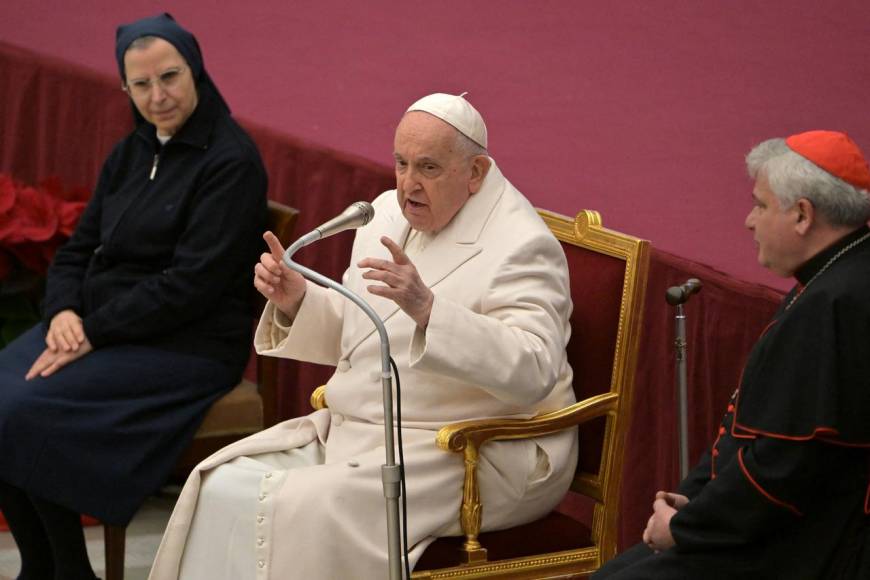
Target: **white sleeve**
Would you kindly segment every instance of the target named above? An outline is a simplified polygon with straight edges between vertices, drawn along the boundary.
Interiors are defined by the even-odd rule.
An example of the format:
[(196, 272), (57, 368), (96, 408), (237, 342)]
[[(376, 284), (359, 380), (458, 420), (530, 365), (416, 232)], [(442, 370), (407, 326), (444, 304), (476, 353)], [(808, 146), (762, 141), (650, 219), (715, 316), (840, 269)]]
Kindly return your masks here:
[(280, 357), (321, 364), (334, 365), (338, 363), (343, 319), (343, 299), (335, 292), (308, 281), (306, 293), (295, 318), (292, 322), (270, 302), (264, 310), (255, 333), (254, 342), (256, 352), (262, 355)]
[(477, 312), (436, 294), (428, 326), (424, 331), (418, 327), (411, 340), (409, 358), (411, 367), (419, 371), (445, 375), (457, 380), (478, 385), (497, 398), (508, 403), (526, 406), (541, 401), (549, 394), (565, 369), (565, 350), (570, 334), (569, 320), (572, 306), (570, 296), (566, 260), (559, 244), (552, 238), (539, 237), (525, 244), (499, 268), (481, 301), (481, 311)]

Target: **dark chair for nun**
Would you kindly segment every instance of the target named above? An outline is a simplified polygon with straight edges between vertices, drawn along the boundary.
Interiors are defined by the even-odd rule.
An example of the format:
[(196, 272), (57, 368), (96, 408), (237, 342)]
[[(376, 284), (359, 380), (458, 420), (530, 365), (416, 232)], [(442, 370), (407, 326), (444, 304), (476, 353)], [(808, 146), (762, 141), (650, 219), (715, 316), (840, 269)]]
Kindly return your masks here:
[[(414, 569), (413, 579), (480, 578), (575, 578), (589, 575), (616, 554), (619, 498), (623, 467), (623, 454), (630, 417), (649, 260), (649, 242), (604, 228), (598, 212), (585, 210), (572, 219), (539, 209), (540, 215), (562, 244), (568, 260), (574, 309), (571, 319), (572, 334), (568, 348), (569, 361), (575, 371), (574, 388), (578, 402), (570, 407), (526, 420), (480, 420), (447, 425), (438, 432), (435, 443), (446, 452), (457, 453), (466, 470), (463, 494), (456, 499), (457, 515), (465, 536), (440, 538), (430, 545)], [(487, 441), (526, 438), (548, 434), (579, 425), (579, 461), (569, 495), (558, 510), (537, 521), (510, 529), (481, 533), (482, 508), (477, 476), (478, 451)], [(327, 404), (322, 386), (311, 397), (313, 407), (322, 408)]]
[[(229, 392), (214, 403), (207, 413), (192, 442), (176, 464), (175, 474), (183, 478), (201, 461), (216, 451), (233, 442), (278, 423), (277, 392), (278, 365), (280, 358), (256, 356), (256, 383), (244, 379)], [(106, 571), (106, 580), (123, 580), (126, 533), (126, 527), (106, 525), (104, 531)], [(268, 229), (274, 233), (285, 247), (293, 241), (292, 236), (299, 212), (295, 209), (274, 201), (268, 201)], [(267, 300), (258, 294), (257, 319)]]

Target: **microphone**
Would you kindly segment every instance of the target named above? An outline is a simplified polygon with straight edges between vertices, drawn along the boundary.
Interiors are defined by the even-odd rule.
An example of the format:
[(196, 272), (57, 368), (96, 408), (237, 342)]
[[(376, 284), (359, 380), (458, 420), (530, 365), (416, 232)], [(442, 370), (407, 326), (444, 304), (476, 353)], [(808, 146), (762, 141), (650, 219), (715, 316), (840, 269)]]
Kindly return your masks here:
[[(387, 509), (387, 528), (389, 575), (390, 580), (401, 580), (402, 553), (399, 500), (403, 495), (401, 466), (395, 463), (393, 408), (393, 393), (389, 335), (379, 315), (367, 302), (345, 286), (291, 260), (294, 253), (307, 244), (343, 231), (360, 227), (370, 222), (374, 215), (374, 207), (368, 202), (355, 202), (341, 214), (301, 237), (285, 250), (282, 260), (285, 265), (307, 279), (333, 290), (358, 306), (373, 323), (378, 334), (381, 354), (381, 376), (384, 419), (385, 464), (381, 466), (382, 485)], [(399, 389), (397, 377), (396, 396), (399, 402)], [(398, 440), (400, 454), (402, 442), (400, 434)], [(402, 420), (398, 417), (400, 430)]]
[(670, 305), (674, 306), (685, 303), (692, 294), (700, 292), (702, 285), (701, 281), (695, 278), (689, 278), (684, 284), (668, 288), (666, 292), (666, 300)]
[(301, 243), (299, 247), (307, 245), (316, 241), (350, 229), (355, 229), (365, 225), (370, 222), (374, 215), (374, 208), (370, 203), (363, 201), (359, 201), (353, 203), (339, 215), (319, 226), (299, 239), (297, 243)]

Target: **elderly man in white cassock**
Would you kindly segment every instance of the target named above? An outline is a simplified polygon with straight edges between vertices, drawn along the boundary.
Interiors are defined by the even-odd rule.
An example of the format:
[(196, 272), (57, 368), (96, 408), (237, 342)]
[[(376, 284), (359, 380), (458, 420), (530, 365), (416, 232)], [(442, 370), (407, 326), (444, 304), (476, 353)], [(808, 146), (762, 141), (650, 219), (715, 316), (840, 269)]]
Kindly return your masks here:
[[(408, 532), (412, 566), (435, 537), (461, 534), (458, 521), (464, 470), (461, 457), (436, 448), (435, 432), (446, 423), (492, 417), (528, 417), (573, 403), (572, 372), (566, 360), (571, 305), (566, 261), (560, 246), (525, 197), (506, 180), (487, 151), (487, 131), (481, 116), (464, 97), (434, 93), (414, 103), (401, 118), (394, 140), (396, 190), (385, 192), (374, 201), (375, 218), (357, 232), (343, 284), (367, 300), (385, 322), (401, 381)], [(307, 281), (280, 262), (283, 249), (271, 233), (264, 234), (270, 250), (255, 268), (255, 287), (269, 299), (254, 339), (258, 353), (336, 366), (336, 371), (325, 387), (329, 408), (282, 423), (223, 449), (200, 464), (187, 481), (165, 533), (151, 576), (151, 580), (346, 579), (383, 579), (388, 573), (386, 518), (381, 469), (385, 457), (379, 338), (364, 312), (337, 293)], [(508, 527), (544, 516), (561, 500), (573, 475), (576, 458), (576, 431), (572, 430), (527, 441), (495, 441), (484, 446), (479, 468), (484, 531)]]

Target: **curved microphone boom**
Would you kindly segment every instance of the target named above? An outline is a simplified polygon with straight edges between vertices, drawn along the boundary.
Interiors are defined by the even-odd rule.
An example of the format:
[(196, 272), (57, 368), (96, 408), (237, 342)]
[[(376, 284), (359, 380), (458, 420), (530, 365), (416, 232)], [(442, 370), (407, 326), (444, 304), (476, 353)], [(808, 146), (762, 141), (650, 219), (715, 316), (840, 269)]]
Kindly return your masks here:
[(700, 291), (702, 287), (701, 281), (695, 278), (691, 278), (684, 283), (685, 284), (668, 288), (666, 292), (666, 300), (670, 305), (674, 306), (685, 303), (691, 295)]
[(303, 247), (313, 242), (333, 235), (349, 229), (355, 229), (360, 227), (369, 223), (373, 217), (375, 212), (373, 207), (370, 203), (363, 201), (359, 201), (353, 203), (339, 215), (314, 229), (297, 240), (294, 246)]
[(293, 261), (292, 256), (302, 247), (318, 240), (346, 230), (358, 228), (370, 222), (374, 215), (374, 208), (369, 202), (355, 202), (341, 214), (301, 237), (285, 250), (282, 260), (285, 265), (307, 278), (341, 294), (362, 309), (374, 324), (380, 339), (382, 396), (384, 409), (385, 464), (381, 466), (382, 483), (387, 510), (387, 538), (389, 573), (390, 580), (402, 580), (402, 556), (399, 501), (401, 495), (401, 468), (395, 461), (393, 407), (392, 370), (390, 366), (390, 347), (389, 338), (382, 320), (368, 303), (349, 289), (335, 281)]

